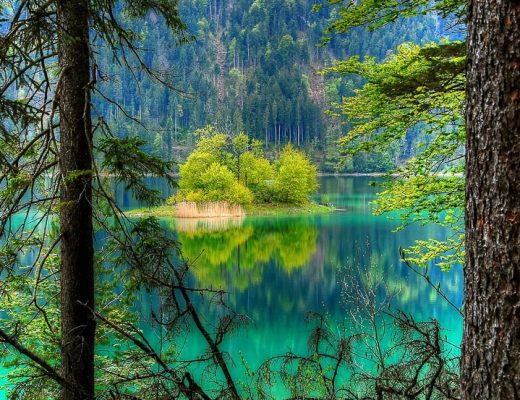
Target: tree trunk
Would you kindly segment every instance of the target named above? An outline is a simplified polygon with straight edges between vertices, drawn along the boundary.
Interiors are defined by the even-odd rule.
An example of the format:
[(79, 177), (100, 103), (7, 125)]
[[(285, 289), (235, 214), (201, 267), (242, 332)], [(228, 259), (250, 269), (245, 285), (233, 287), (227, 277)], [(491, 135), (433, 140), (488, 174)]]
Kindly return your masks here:
[(520, 101), (520, 2), (516, 0), (472, 0), (469, 6), (467, 90), (467, 143), (466, 228), (465, 303), (465, 319), (461, 379), (462, 398), (466, 400), (518, 399), (520, 395)]
[(58, 2), (59, 40), (59, 62), (62, 73), (59, 91), (60, 135), (60, 168), (62, 176), (61, 191), (62, 208), (60, 213), (61, 233), (61, 301), (62, 323), (62, 373), (65, 380), (69, 382), (76, 388), (75, 392), (64, 389), (62, 393), (62, 400), (94, 399), (94, 347), (95, 323), (92, 313), (82, 303), (94, 308), (93, 228), (92, 221), (92, 140), (89, 90), (90, 70), (89, 61), (88, 0), (63, 0)]

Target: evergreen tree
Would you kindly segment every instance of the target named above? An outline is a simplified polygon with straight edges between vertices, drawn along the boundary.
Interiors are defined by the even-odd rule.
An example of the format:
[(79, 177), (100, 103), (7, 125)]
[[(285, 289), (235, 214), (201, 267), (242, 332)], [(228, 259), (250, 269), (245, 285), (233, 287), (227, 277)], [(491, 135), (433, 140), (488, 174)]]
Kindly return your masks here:
[[(312, 2), (305, 0), (282, 2), (271, 0), (230, 0), (225, 8), (220, 4), (192, 0), (179, 3), (179, 11), (191, 31), (200, 39), (186, 47), (176, 48), (170, 34), (160, 19), (150, 17), (144, 24), (130, 23), (133, 30), (143, 38), (139, 46), (146, 49), (145, 62), (174, 77), (183, 94), (165, 91), (138, 76), (137, 82), (116, 63), (112, 62), (112, 55), (101, 47), (98, 51), (97, 63), (107, 76), (123, 76), (124, 88), (115, 88), (112, 82), (100, 82), (100, 89), (111, 91), (111, 98), (123, 103), (131, 98), (134, 106), (125, 108), (125, 112), (141, 121), (147, 128), (163, 132), (166, 124), (164, 116), (172, 112), (173, 104), (180, 104), (187, 111), (178, 127), (186, 135), (209, 124), (214, 124), (234, 134), (246, 129), (253, 138), (264, 140), (267, 147), (278, 146), (291, 142), (308, 150), (313, 142), (317, 151), (336, 146), (326, 133), (328, 129), (341, 133), (340, 125), (330, 126), (325, 112), (330, 101), (323, 85), (330, 77), (318, 77), (316, 71), (355, 51), (362, 55), (372, 54), (380, 61), (390, 49), (394, 49), (406, 32), (411, 31), (423, 42), (439, 38), (434, 28), (437, 22), (432, 18), (403, 21), (398, 27), (384, 27), (376, 33), (357, 28), (345, 38), (333, 38), (329, 46), (319, 47), (332, 7), (327, 6), (319, 12), (312, 12)], [(149, 133), (136, 121), (130, 125), (131, 132), (149, 140)], [(272, 109), (276, 101), (277, 114), (259, 119), (259, 114)], [(118, 118), (115, 107), (107, 117), (110, 121)], [(168, 158), (172, 151), (165, 146), (162, 154)], [(300, 99), (298, 112), (292, 107), (296, 98)], [(327, 160), (329, 165), (335, 160)]]
[[(0, 338), (8, 347), (2, 350), (3, 361), (17, 365), (10, 388), (14, 397), (35, 398), (92, 399), (153, 391), (158, 396), (208, 398), (189, 373), (167, 363), (135, 328), (125, 328), (135, 317), (131, 309), (137, 290), (135, 282), (171, 293), (167, 280), (174, 280), (188, 310), (177, 310), (181, 316), (189, 315), (208, 342), (226, 380), (224, 391), (232, 398), (239, 398), (218, 346), (201, 322), (182, 283), (186, 271), (174, 270), (169, 257), (177, 245), (164, 234), (156, 221), (149, 219), (132, 223), (126, 221), (104, 178), (104, 174), (121, 183), (141, 201), (157, 204), (159, 194), (145, 185), (144, 178), (147, 174), (164, 177), (171, 183), (171, 163), (149, 155), (143, 149), (144, 139), (133, 137), (116, 138), (102, 117), (93, 123), (92, 112), (105, 95), (96, 89), (96, 80), (106, 78), (98, 68), (94, 49), (102, 43), (110, 48), (115, 59), (134, 73), (144, 74), (161, 85), (172, 88), (163, 75), (147, 66), (149, 62), (134, 45), (135, 34), (114, 16), (118, 8), (114, 3), (90, 3), (83, 0), (68, 2), (34, 0), (12, 5), (3, 3), (0, 59), (4, 67), (0, 101), (1, 204), (0, 231), (2, 238), (0, 250), (3, 277), (0, 301), (4, 312), (0, 318)], [(134, 19), (148, 14), (162, 16), (180, 42), (187, 38), (185, 27), (179, 18), (175, 2), (126, 1), (125, 17)], [(94, 270), (103, 275), (119, 270), (128, 294), (118, 298), (119, 305), (111, 306), (114, 287), (111, 280), (95, 279)], [(94, 346), (114, 343), (115, 337), (127, 343), (109, 359), (94, 353)], [(107, 235), (104, 251), (94, 254), (95, 225)], [(121, 104), (112, 102), (102, 109), (125, 113)], [(108, 318), (95, 310), (101, 302)], [(157, 273), (164, 277), (165, 271), (170, 273), (161, 286)], [(153, 266), (153, 271), (146, 270), (144, 256)], [(96, 368), (117, 373), (95, 374)], [(90, 99), (99, 96), (93, 107)]]
[(519, 102), (520, 74), (518, 67), (520, 56), (520, 7), (513, 2), (495, 1), (471, 2), (469, 8), (467, 88), (467, 129), (466, 234), (464, 329), (461, 384), (462, 399), (499, 399), (516, 398), (520, 390), (520, 318), (518, 314), (518, 301), (520, 294), (520, 257), (519, 253), (520, 233), (520, 148), (519, 143), (520, 121), (520, 106)]

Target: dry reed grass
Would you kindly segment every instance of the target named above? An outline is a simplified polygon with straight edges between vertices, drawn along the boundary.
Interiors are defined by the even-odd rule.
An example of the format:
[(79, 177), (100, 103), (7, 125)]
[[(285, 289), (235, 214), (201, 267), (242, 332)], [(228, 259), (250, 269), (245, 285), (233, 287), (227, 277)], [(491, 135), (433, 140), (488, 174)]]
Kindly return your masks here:
[(238, 205), (232, 205), (225, 202), (209, 202), (205, 203), (187, 202), (180, 202), (175, 205), (175, 216), (178, 218), (216, 218), (243, 217), (246, 213), (242, 206)]

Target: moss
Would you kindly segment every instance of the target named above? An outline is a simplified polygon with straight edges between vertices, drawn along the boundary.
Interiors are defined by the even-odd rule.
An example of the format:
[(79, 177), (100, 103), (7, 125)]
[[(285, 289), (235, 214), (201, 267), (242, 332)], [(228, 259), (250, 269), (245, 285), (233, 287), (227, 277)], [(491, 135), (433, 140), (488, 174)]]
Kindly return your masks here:
[(130, 210), (125, 212), (126, 215), (130, 217), (146, 217), (169, 218), (175, 218), (175, 207), (172, 205), (165, 205), (161, 206), (148, 208), (138, 208)]

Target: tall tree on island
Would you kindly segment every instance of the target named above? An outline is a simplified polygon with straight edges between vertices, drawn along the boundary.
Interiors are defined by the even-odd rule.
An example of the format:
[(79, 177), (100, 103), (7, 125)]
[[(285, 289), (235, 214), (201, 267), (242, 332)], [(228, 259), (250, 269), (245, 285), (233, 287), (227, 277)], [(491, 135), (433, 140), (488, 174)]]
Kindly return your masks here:
[(467, 87), (467, 146), (466, 215), (466, 244), (464, 328), (461, 386), (463, 399), (517, 399), (520, 392), (520, 2), (510, 0), (473, 0), (469, 4)]

